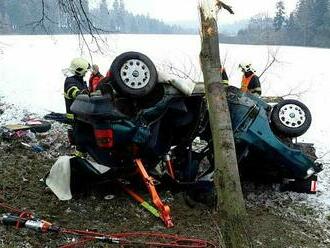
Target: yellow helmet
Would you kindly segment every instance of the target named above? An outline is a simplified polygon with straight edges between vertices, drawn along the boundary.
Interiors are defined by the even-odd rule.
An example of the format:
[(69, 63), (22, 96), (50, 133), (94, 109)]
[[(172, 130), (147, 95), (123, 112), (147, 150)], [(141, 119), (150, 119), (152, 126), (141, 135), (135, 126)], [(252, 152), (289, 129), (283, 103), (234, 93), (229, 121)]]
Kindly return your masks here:
[(69, 69), (70, 72), (76, 75), (81, 76), (83, 77), (91, 67), (87, 60), (86, 60), (82, 58), (74, 58), (71, 62)]

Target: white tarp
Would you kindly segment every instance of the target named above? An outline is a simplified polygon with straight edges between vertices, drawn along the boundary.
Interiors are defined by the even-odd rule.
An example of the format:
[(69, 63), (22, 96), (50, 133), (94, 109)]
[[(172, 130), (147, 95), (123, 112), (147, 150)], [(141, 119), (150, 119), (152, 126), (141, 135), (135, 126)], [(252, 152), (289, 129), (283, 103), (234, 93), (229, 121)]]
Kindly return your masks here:
[[(46, 184), (61, 201), (72, 200), (71, 185), (71, 170), (70, 161), (73, 156), (62, 156), (58, 158), (58, 159), (52, 167), (46, 179)], [(87, 161), (101, 174), (103, 174), (110, 170), (110, 168), (96, 163), (95, 162)]]

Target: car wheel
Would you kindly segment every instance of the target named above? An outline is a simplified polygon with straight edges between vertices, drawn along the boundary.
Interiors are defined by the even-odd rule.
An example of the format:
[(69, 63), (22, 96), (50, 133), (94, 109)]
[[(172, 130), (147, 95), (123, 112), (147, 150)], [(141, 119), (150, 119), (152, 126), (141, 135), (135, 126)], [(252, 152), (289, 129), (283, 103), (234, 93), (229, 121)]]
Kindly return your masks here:
[(156, 84), (158, 78), (156, 69), (154, 64), (148, 57), (143, 54), (136, 52), (126, 52), (116, 57), (111, 66), (110, 70), (112, 74), (113, 78), (113, 86), (116, 91), (121, 94), (128, 97), (139, 98), (144, 96), (148, 94), (152, 91)]
[(311, 124), (312, 119), (311, 114), (308, 108), (302, 103), (296, 100), (283, 100), (283, 101), (274, 106), (271, 115), (271, 123), (272, 127), (275, 131), (281, 135), (284, 135), (288, 137), (297, 137), (305, 133), (309, 128)]

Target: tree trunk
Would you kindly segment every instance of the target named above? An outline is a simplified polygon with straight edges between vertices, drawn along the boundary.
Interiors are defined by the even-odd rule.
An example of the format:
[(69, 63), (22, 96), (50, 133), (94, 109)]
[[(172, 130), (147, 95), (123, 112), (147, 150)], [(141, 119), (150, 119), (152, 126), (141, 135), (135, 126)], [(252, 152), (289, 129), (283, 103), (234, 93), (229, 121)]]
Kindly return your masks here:
[(204, 78), (205, 90), (209, 108), (209, 116), (213, 140), (215, 171), (214, 177), (215, 189), (217, 193), (217, 209), (220, 213), (220, 218), (219, 222), (226, 246), (235, 248), (244, 247), (251, 247), (245, 230), (246, 216), (246, 211), (240, 181), (236, 156), (233, 134), (225, 87), (221, 82), (221, 76), (220, 71), (221, 67), (219, 51), (218, 31), (216, 19), (218, 10), (215, 5), (215, 0), (202, 0), (200, 8), (202, 46), (200, 56), (200, 60)]

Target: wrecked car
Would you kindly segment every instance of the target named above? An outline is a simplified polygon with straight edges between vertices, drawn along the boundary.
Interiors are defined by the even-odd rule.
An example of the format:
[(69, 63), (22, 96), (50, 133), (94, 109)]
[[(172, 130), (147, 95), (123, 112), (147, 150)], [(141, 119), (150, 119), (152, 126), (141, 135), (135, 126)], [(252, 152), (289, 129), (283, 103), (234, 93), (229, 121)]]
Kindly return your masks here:
[[(136, 171), (137, 161), (144, 166), (138, 170), (148, 186), (149, 181), (148, 173), (155, 175), (155, 170), (162, 177), (190, 191), (194, 185), (201, 185), (206, 182), (211, 182), (214, 169), (212, 139), (203, 84), (196, 84), (191, 94), (185, 94), (182, 88), (170, 82), (160, 80), (153, 62), (143, 54), (135, 52), (127, 52), (117, 57), (111, 65), (109, 81), (103, 94), (79, 95), (70, 108), (75, 117), (70, 139), (78, 150), (91, 156), (95, 162), (110, 168), (109, 177), (124, 177)], [(315, 150), (311, 144), (295, 143), (296, 138), (306, 132), (312, 123), (311, 113), (303, 103), (295, 100), (284, 100), (274, 105), (266, 103), (263, 99), (248, 93), (243, 93), (236, 87), (230, 86), (226, 89), (241, 178), (282, 183), (282, 190), (291, 189), (299, 192), (316, 193), (316, 174), (322, 170), (322, 166), (316, 162)]]

